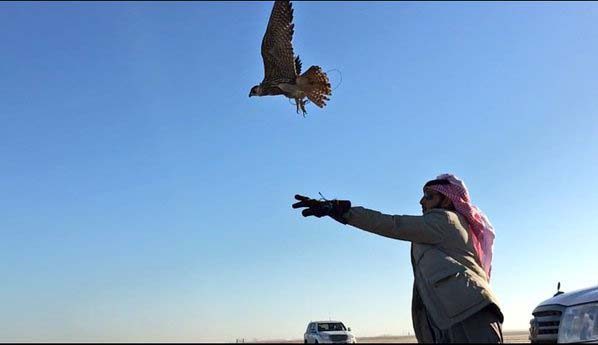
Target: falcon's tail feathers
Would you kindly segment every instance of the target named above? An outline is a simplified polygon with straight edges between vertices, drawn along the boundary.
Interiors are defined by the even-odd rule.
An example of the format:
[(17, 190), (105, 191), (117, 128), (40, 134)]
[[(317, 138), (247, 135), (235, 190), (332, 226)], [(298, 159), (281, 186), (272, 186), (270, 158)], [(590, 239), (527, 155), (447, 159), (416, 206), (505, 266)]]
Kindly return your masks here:
[(324, 107), (329, 99), (327, 96), (331, 96), (331, 86), (328, 78), (325, 72), (318, 66), (311, 66), (306, 72), (301, 75), (303, 89), (308, 99), (320, 108)]

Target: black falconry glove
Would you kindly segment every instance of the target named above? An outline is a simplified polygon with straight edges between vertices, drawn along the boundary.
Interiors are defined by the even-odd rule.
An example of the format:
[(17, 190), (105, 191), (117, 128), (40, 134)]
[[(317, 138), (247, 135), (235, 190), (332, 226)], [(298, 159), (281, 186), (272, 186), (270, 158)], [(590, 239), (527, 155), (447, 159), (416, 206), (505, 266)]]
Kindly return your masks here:
[(317, 200), (301, 195), (295, 195), (295, 199), (300, 201), (292, 205), (293, 208), (307, 208), (301, 211), (304, 217), (315, 216), (319, 218), (324, 216), (328, 216), (343, 224), (347, 224), (347, 221), (342, 217), (351, 207), (351, 202), (347, 200)]

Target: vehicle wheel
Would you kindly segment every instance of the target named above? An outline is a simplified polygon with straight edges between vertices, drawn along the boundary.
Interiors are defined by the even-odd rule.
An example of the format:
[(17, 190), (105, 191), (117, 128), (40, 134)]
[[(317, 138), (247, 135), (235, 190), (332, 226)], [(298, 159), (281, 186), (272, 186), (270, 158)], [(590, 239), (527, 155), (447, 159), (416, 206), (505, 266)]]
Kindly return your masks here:
[(314, 343), (317, 344), (319, 343), (316, 339)]
[(304, 344), (307, 344), (308, 342), (305, 338), (304, 340)]

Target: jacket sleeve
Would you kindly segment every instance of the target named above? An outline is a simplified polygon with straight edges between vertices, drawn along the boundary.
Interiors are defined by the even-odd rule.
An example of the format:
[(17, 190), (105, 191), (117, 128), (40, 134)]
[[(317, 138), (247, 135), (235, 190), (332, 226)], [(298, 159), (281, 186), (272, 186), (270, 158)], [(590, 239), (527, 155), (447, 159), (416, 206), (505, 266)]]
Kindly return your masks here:
[(433, 210), (422, 216), (396, 215), (389, 215), (376, 211), (361, 207), (353, 207), (343, 215), (348, 224), (363, 230), (383, 236), (395, 239), (419, 243), (434, 244), (442, 242), (443, 238), (443, 224), (448, 223), (448, 217), (442, 210)]

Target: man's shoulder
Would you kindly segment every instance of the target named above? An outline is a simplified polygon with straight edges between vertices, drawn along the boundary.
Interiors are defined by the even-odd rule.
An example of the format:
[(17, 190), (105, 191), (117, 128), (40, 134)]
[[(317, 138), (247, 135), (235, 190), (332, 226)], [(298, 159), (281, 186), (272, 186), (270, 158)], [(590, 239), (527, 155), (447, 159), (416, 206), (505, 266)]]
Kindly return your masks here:
[(435, 218), (445, 219), (449, 219), (453, 217), (456, 217), (455, 212), (443, 209), (438, 208), (434, 208), (424, 213), (424, 217)]
[(462, 224), (461, 216), (457, 212), (444, 209), (436, 208), (428, 211), (424, 214), (424, 218), (425, 217), (431, 221), (435, 221), (444, 222), (452, 224)]

